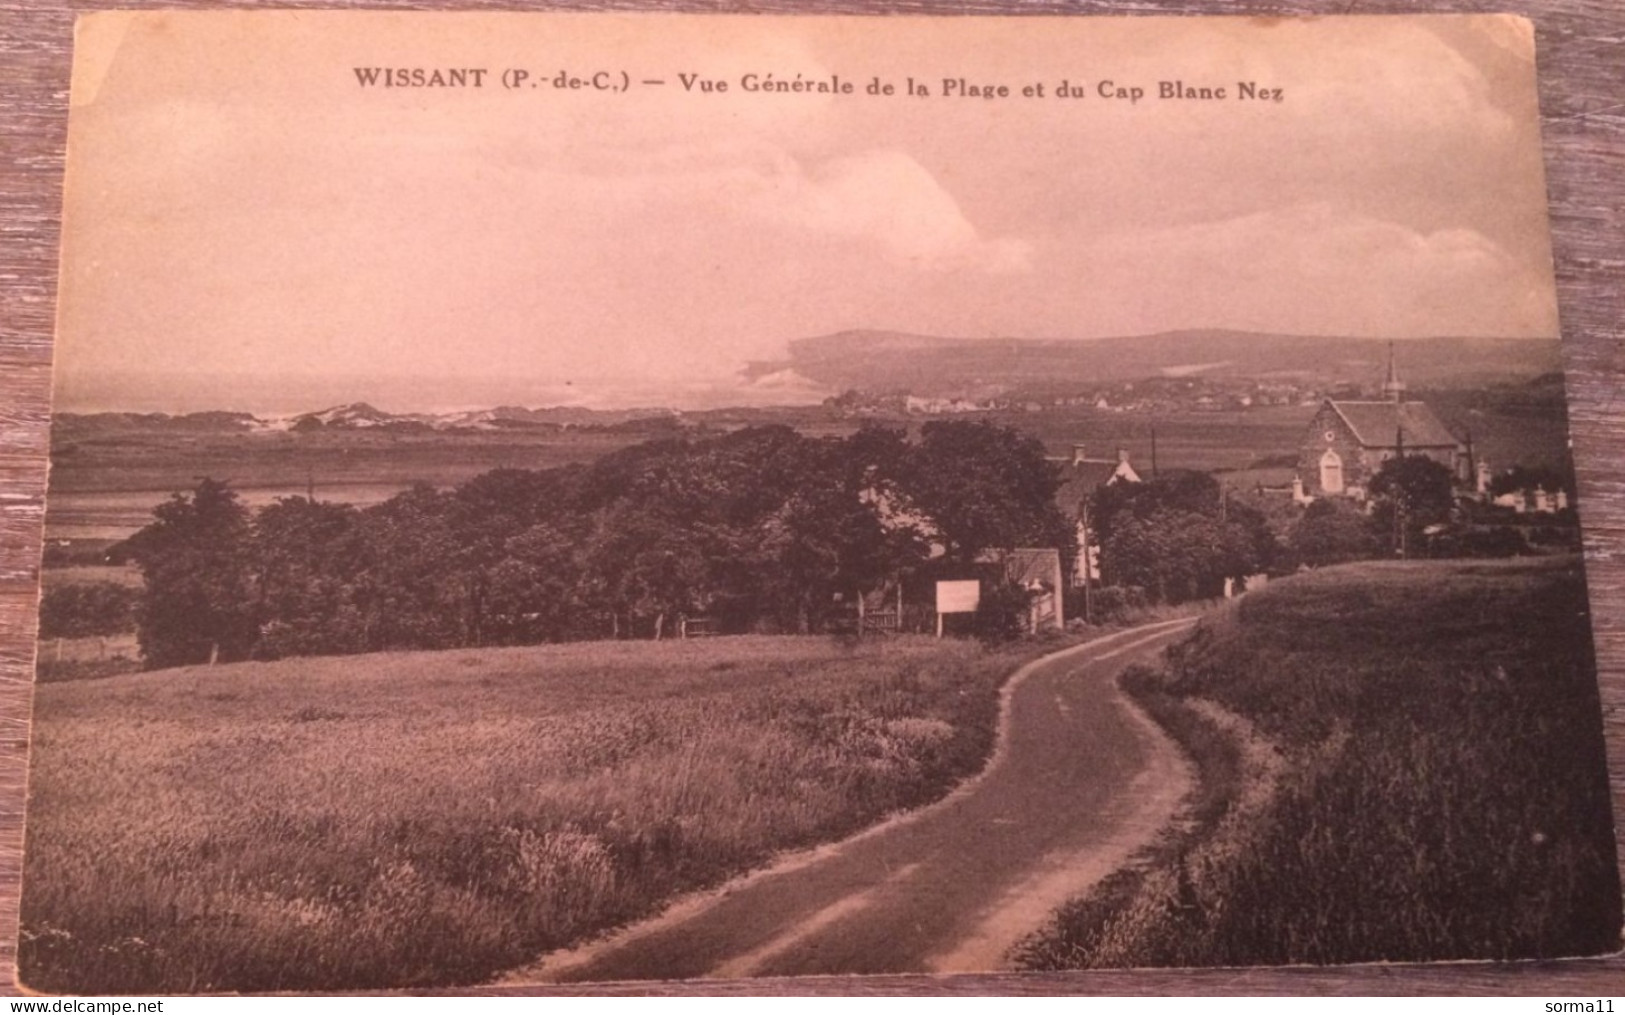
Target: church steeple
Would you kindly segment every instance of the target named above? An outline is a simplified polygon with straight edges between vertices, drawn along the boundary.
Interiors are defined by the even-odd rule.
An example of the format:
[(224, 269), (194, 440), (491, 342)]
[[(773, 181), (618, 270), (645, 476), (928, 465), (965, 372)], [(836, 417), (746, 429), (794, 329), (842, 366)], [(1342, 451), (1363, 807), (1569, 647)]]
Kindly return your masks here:
[(1406, 385), (1398, 379), (1395, 363), (1394, 343), (1390, 340), (1387, 373), (1387, 378), (1382, 387), (1384, 398), (1389, 401), (1396, 403), (1403, 402)]

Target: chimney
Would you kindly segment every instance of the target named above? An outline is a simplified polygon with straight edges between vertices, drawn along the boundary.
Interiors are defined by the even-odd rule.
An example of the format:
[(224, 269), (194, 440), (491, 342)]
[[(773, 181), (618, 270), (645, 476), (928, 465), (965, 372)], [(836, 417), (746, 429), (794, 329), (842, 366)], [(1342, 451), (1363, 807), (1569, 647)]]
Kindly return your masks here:
[(1085, 459), (1085, 445), (1080, 442), (1073, 442), (1071, 446), (1072, 448), (1071, 464), (1075, 466), (1081, 464)]
[(1128, 465), (1130, 460), (1130, 455), (1127, 449), (1119, 447), (1116, 451), (1117, 462), (1122, 465)]

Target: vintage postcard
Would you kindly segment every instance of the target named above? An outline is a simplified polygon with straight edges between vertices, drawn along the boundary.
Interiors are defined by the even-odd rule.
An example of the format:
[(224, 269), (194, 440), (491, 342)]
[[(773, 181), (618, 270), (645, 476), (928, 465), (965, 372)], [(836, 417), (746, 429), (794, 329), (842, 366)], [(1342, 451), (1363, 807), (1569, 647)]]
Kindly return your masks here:
[(1622, 911), (1560, 358), (1529, 23), (1509, 16), (1129, 19), (283, 12), (92, 13), (77, 25), (20, 955), (20, 982), (38, 992), (166, 994), (805, 975), (1551, 958), (1617, 951)]

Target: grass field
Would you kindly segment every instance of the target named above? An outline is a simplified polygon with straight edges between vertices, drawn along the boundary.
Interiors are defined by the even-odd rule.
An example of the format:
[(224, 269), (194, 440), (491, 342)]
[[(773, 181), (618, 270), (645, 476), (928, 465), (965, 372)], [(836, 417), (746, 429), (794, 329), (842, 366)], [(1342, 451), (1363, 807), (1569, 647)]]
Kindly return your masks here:
[(116, 635), (42, 639), (38, 642), (35, 669), (36, 682), (43, 683), (67, 680), (90, 679), (138, 671), (140, 667), (140, 649), (136, 635), (132, 632)]
[(1023, 958), (1034, 967), (1178, 966), (1534, 958), (1595, 954), (1618, 950), (1621, 910), (1599, 703), (1583, 581), (1576, 558), (1531, 561), (1371, 563), (1332, 568), (1274, 583), (1206, 622), (1163, 671), (1126, 674), (1124, 684), (1193, 756), (1203, 777), (1183, 827), (1165, 839), (1143, 865), (1119, 873), (1065, 909), (1049, 932), (1028, 945)]
[(786, 849), (841, 837), (890, 813), (935, 799), (981, 766), (993, 742), (999, 684), (1038, 644), (995, 651), (962, 641), (902, 638), (856, 643), (814, 638), (754, 637), (307, 659), (163, 671), (37, 688), (20, 962), (21, 980), (38, 991), (139, 993), (442, 985), (480, 981), (536, 955), (654, 911), (675, 894), (715, 884)]

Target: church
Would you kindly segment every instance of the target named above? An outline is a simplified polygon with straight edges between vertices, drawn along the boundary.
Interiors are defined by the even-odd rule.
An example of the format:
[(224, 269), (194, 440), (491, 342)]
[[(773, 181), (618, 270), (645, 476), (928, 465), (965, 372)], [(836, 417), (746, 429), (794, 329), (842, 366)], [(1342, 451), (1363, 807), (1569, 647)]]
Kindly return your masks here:
[(1302, 503), (1323, 497), (1341, 496), (1364, 501), (1370, 480), (1387, 460), (1401, 455), (1427, 457), (1448, 468), (1459, 483), (1472, 482), (1473, 465), (1469, 447), (1457, 439), (1425, 403), (1405, 400), (1405, 384), (1398, 379), (1390, 343), (1387, 378), (1382, 388), (1382, 401), (1324, 401), (1314, 416), (1301, 446), (1293, 486), (1294, 498)]

